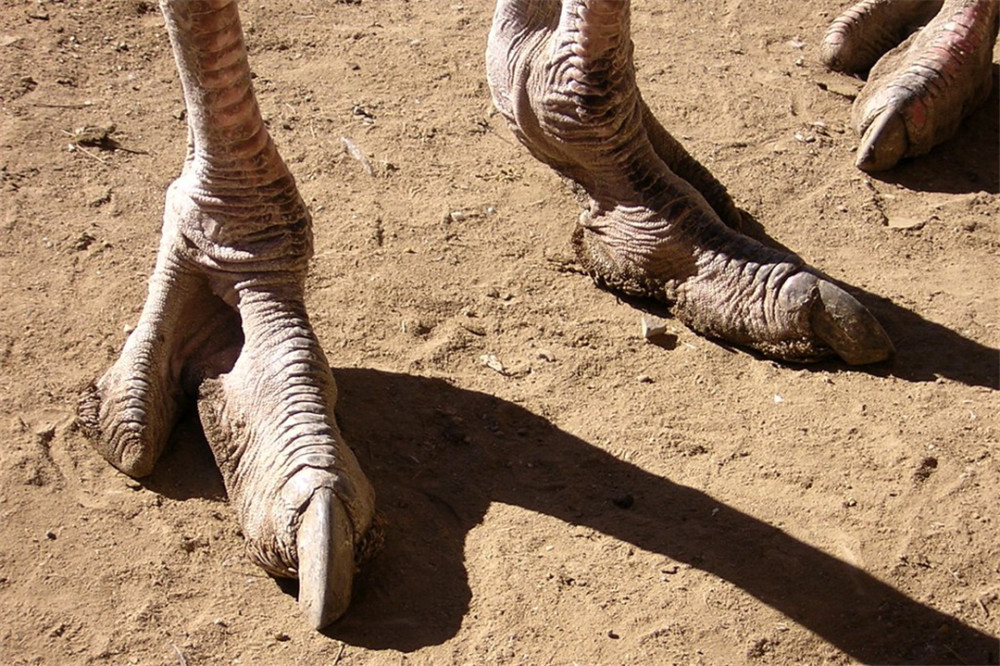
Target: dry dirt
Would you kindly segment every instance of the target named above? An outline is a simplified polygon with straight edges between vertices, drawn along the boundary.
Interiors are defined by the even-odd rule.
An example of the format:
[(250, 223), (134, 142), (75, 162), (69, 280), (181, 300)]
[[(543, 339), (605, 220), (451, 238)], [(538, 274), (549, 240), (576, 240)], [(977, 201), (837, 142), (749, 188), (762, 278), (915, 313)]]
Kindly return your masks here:
[[(782, 365), (700, 338), (672, 320), (667, 343), (648, 345), (639, 334), (642, 310), (596, 288), (566, 260), (578, 204), (568, 186), (519, 147), (489, 103), (482, 56), (492, 7), (477, 0), (244, 2), (244, 19), (262, 110), (315, 215), (316, 250), (308, 304), (339, 381), (341, 424), (374, 482), (390, 525), (385, 552), (360, 575), (350, 615), (321, 635), (308, 630), (296, 613), (294, 585), (276, 582), (249, 564), (210, 454), (194, 421), (185, 422), (154, 475), (137, 483), (116, 472), (95, 453), (73, 425), (76, 393), (108, 366), (137, 318), (154, 258), (164, 189), (180, 168), (185, 138), (182, 100), (160, 15), (149, 0), (0, 0), (0, 664), (640, 664), (997, 663), (1000, 614), (998, 395), (1000, 224), (997, 94), (948, 145), (880, 179), (853, 168), (854, 134), (846, 124), (857, 80), (823, 71), (816, 47), (840, 0), (635, 0), (634, 22), (639, 82), (654, 112), (718, 175), (773, 239), (857, 288), (897, 343), (897, 359), (875, 368)], [(343, 149), (348, 136), (371, 161), (371, 174)], [(82, 127), (94, 127), (102, 145), (86, 145)]]

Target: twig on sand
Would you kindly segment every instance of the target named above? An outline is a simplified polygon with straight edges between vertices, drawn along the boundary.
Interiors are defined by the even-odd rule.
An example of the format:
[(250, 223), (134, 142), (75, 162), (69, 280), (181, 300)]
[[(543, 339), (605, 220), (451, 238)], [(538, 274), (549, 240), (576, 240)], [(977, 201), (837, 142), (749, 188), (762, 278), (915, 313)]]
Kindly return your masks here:
[(356, 145), (352, 139), (346, 136), (342, 136), (342, 142), (346, 151), (349, 155), (360, 163), (366, 173), (370, 176), (375, 177), (375, 172), (374, 167), (368, 158), (360, 148)]
[(340, 648), (331, 666), (337, 666), (339, 663), (344, 653), (346, 646), (346, 642), (340, 641)]
[(44, 103), (34, 102), (29, 104), (31, 106), (45, 108), (74, 109), (84, 109), (93, 106), (93, 102), (88, 102), (72, 104), (64, 104)]
[(107, 161), (96, 154), (77, 144), (71, 144), (70, 148), (73, 153), (78, 151), (105, 165), (109, 164)]
[(178, 657), (180, 666), (189, 666), (186, 659), (182, 652), (175, 644), (171, 644), (171, 646), (174, 650)]

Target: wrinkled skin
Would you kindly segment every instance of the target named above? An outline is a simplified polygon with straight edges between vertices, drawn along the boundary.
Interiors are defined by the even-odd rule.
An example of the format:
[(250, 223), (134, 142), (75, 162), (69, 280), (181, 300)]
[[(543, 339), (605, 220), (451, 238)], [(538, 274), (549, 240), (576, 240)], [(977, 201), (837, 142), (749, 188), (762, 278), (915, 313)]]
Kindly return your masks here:
[[(263, 123), (254, 95), (237, 9), (233, 0), (161, 0), (188, 110), (188, 152), (181, 174), (167, 191), (160, 249), (141, 318), (114, 365), (81, 395), (79, 422), (100, 453), (123, 472), (138, 477), (151, 472), (181, 412), (196, 405), (254, 562), (274, 575), (300, 578), (299, 606), (312, 627), (323, 627), (347, 610), (355, 567), (378, 547), (380, 532), (373, 490), (334, 422), (335, 383), (305, 309), (303, 287), (312, 245), (310, 216)], [(497, 6), (487, 52), (488, 77), (495, 104), (531, 154), (579, 184), (590, 197), (572, 239), (581, 262), (597, 281), (622, 291), (662, 299), (694, 330), (785, 360), (800, 361), (836, 356), (851, 364), (882, 361), (893, 349), (877, 321), (847, 293), (793, 255), (762, 246), (737, 232), (741, 215), (724, 188), (654, 119), (636, 87), (629, 28), (630, 10), (626, 0), (501, 0)]]
[(159, 254), (146, 305), (117, 362), (80, 397), (80, 423), (105, 458), (128, 475), (148, 475), (164, 447), (180, 412), (196, 401), (204, 429), (241, 525), (250, 559), (272, 574), (300, 578), (299, 606), (310, 623), (318, 629), (346, 611), (356, 564), (379, 540), (372, 489), (333, 420), (336, 391), (331, 371), (310, 325), (302, 296), (307, 263), (312, 251), (311, 219), (291, 176), (264, 127), (254, 95), (237, 10), (231, 0), (164, 0), (162, 5), (184, 91), (189, 121), (188, 153), (180, 177), (168, 188)]
[(995, 0), (865, 0), (850, 8), (832, 24), (824, 40), (820, 56), (829, 67), (843, 71), (862, 73), (870, 69), (867, 84), (854, 103), (851, 119), (861, 138), (856, 163), (860, 169), (871, 172), (890, 169), (904, 158), (923, 155), (955, 134), (964, 119), (987, 99), (992, 85), (992, 52), (1000, 24), (1000, 4)]
[(487, 52), (487, 71), (495, 105), (507, 119), (514, 133), (533, 155), (583, 187), (590, 198), (573, 238), (579, 261), (598, 282), (618, 290), (667, 302), (678, 319), (702, 334), (745, 346), (782, 360), (805, 361), (836, 355), (851, 364), (878, 362), (892, 355), (892, 345), (876, 320), (855, 299), (795, 256), (766, 247), (731, 229), (735, 209), (725, 190), (681, 148), (653, 117), (636, 87), (630, 35), (630, 7), (626, 0), (566, 0), (562, 3), (501, 0), (497, 6)]

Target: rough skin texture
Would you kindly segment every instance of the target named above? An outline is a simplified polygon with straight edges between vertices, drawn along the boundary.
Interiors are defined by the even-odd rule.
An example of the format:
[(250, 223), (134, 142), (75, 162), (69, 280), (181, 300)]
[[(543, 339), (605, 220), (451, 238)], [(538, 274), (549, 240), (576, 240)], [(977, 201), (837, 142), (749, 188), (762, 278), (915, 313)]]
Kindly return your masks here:
[(186, 97), (189, 129), (188, 152), (181, 175), (168, 189), (160, 252), (145, 310), (116, 364), (81, 397), (80, 422), (103, 456), (128, 475), (143, 476), (151, 472), (181, 411), (196, 399), (201, 421), (239, 519), (251, 560), (274, 575), (301, 578), (300, 607), (317, 629), (340, 616), (348, 606), (357, 553), (367, 553), (380, 536), (372, 533), (375, 494), (342, 437), (334, 417), (336, 390), (330, 368), (310, 324), (304, 304), (304, 281), (312, 247), (311, 218), (264, 125), (255, 99), (236, 4), (228, 0), (199, 3), (163, 1), (162, 6)]
[(630, 32), (630, 8), (627, 2), (582, 2), (566, 0), (561, 7), (549, 2), (498, 2), (487, 52), (487, 69), (495, 105), (532, 154), (581, 186), (590, 198), (573, 240), (580, 262), (599, 283), (624, 292), (666, 301), (679, 319), (699, 333), (759, 350), (768, 356), (791, 361), (807, 361), (835, 355), (855, 364), (882, 361), (891, 355), (893, 347), (877, 322), (859, 303), (796, 256), (768, 248), (728, 227), (719, 217), (735, 218), (726, 190), (691, 159), (654, 119), (636, 87)]
[(902, 159), (926, 154), (934, 147), (954, 136), (964, 120), (987, 100), (992, 84), (992, 50), (1000, 25), (1000, 4), (994, 0), (958, 0), (934, 1), (866, 0), (850, 9), (833, 23), (824, 41), (821, 57), (831, 68), (851, 72), (863, 72), (871, 68), (866, 86), (855, 102), (851, 119), (862, 140), (858, 150), (857, 166), (866, 171), (880, 171), (892, 168)]

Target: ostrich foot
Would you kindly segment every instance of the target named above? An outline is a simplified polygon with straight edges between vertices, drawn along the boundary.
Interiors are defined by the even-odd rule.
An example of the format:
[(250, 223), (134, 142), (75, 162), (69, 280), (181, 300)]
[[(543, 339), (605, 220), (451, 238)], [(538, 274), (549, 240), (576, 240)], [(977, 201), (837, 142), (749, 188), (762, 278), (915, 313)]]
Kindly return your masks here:
[[(301, 278), (291, 273), (220, 273), (203, 268), (168, 209), (159, 259), (150, 282), (150, 294), (138, 323), (114, 365), (80, 396), (79, 423), (98, 451), (117, 468), (136, 478), (150, 474), (180, 414), (196, 403), (203, 426), (240, 524), (251, 560), (276, 576), (300, 578), (300, 609), (315, 628), (325, 626), (346, 611), (355, 569), (363, 554), (370, 553), (381, 534), (373, 522), (374, 500), (372, 488), (339, 433), (333, 412), (337, 394), (330, 369), (308, 321), (301, 294)], [(169, 195), (174, 202), (181, 194), (175, 183)]]
[(770, 249), (738, 233), (719, 217), (731, 217), (733, 206), (723, 188), (674, 141), (652, 116), (637, 90), (629, 31), (629, 3), (622, 0), (565, 0), (562, 4), (498, 2), (487, 52), (488, 75), (495, 105), (506, 118), (513, 132), (534, 156), (582, 186), (591, 199), (573, 236), (580, 262), (599, 283), (627, 293), (653, 297), (668, 303), (677, 317), (699, 333), (747, 347), (784, 361), (809, 361), (837, 355), (850, 364), (874, 363), (890, 357), (894, 347), (874, 317), (847, 293), (793, 255)]
[(274, 575), (300, 578), (299, 606), (310, 623), (319, 629), (346, 611), (357, 560), (375, 548), (380, 535), (374, 516), (374, 491), (341, 436), (334, 417), (336, 390), (331, 370), (306, 315), (303, 286), (312, 245), (310, 216), (264, 125), (253, 94), (236, 4), (225, 0), (198, 2), (164, 0), (162, 6), (185, 93), (189, 122), (189, 148), (181, 176), (168, 188), (160, 248), (144, 309), (117, 362), (80, 397), (79, 422), (102, 456), (132, 477), (150, 474), (181, 412), (196, 403), (206, 435), (240, 523), (250, 559)]
[(889, 169), (905, 158), (924, 154), (954, 135), (965, 118), (986, 100), (992, 86), (992, 53), (1000, 22), (1000, 5), (994, 0), (924, 0), (913, 2), (882, 0), (865, 0), (849, 10), (834, 22), (827, 34), (822, 49), (823, 60), (833, 68), (857, 72), (871, 67), (867, 84), (854, 103), (852, 121), (861, 138), (856, 161), (858, 168), (870, 172)]

